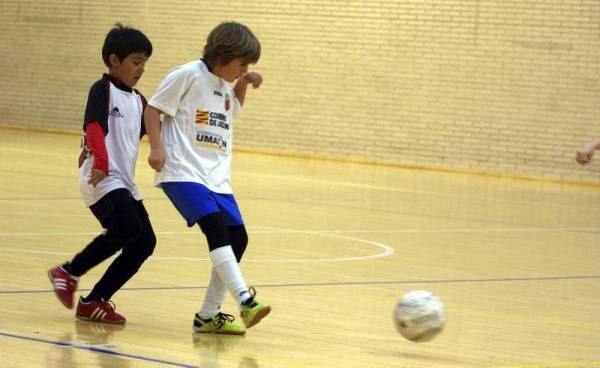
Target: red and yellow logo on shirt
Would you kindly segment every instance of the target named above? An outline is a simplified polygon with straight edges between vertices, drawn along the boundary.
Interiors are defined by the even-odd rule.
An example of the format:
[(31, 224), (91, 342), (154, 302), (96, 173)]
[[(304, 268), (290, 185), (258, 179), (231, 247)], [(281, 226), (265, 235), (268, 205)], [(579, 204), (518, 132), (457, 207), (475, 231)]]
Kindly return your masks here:
[(195, 119), (195, 123), (198, 124), (203, 124), (207, 125), (208, 123), (209, 117), (209, 113), (210, 112), (206, 111), (197, 110), (196, 112)]

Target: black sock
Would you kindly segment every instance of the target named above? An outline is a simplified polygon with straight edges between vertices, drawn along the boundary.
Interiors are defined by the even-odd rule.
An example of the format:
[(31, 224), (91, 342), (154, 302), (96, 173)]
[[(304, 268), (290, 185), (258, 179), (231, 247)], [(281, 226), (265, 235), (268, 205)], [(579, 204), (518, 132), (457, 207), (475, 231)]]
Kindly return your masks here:
[(251, 297), (247, 299), (241, 303), (242, 305), (247, 306), (252, 306), (254, 303), (254, 299), (255, 298)]
[(98, 295), (92, 291), (87, 297), (82, 297), (82, 301), (85, 303), (87, 303), (91, 301), (94, 301), (101, 302), (105, 300), (99, 295)]
[(72, 273), (71, 266), (69, 262), (66, 263), (61, 265), (62, 268), (70, 274), (72, 275)]

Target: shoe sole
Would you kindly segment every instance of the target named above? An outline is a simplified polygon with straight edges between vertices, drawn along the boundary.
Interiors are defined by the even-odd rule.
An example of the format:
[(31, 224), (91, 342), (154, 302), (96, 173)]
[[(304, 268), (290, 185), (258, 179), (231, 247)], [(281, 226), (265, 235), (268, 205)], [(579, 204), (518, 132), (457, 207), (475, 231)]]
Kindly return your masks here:
[(248, 328), (252, 327), (258, 323), (265, 317), (269, 314), (271, 310), (271, 306), (267, 306), (258, 312), (254, 317), (246, 326)]
[(55, 295), (60, 302), (68, 309), (73, 309), (73, 303), (70, 305), (65, 301), (61, 298), (54, 287), (54, 284), (53, 279), (51, 273), (51, 271), (48, 271), (47, 274), (50, 281), (53, 287), (53, 290)]
[(112, 321), (102, 320), (92, 319), (90, 318), (77, 315), (75, 317), (80, 320), (90, 322), (105, 323), (115, 325), (124, 325), (126, 322), (126, 320), (118, 321)]

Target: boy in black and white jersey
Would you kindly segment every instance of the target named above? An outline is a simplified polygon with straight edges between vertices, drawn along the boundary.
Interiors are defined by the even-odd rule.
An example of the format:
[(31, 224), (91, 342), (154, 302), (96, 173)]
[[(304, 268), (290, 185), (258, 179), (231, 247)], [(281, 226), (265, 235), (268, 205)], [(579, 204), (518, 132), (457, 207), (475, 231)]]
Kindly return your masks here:
[(134, 182), (135, 169), (140, 139), (145, 133), (143, 116), (146, 100), (134, 87), (142, 76), (146, 62), (152, 53), (152, 44), (142, 32), (136, 29), (117, 24), (107, 34), (101, 54), (109, 72), (92, 85), (88, 96), (83, 125), (84, 134), (79, 161), (80, 173), (80, 191), (84, 201), (105, 230), (70, 261), (49, 270), (48, 275), (53, 285), (56, 296), (69, 309), (73, 308), (74, 297), (79, 277), (120, 250), (121, 254), (115, 259), (87, 296), (80, 298), (76, 310), (76, 318), (109, 323), (124, 324), (127, 319), (118, 313), (110, 299), (138, 270), (144, 261), (153, 253), (156, 238), (140, 195)]

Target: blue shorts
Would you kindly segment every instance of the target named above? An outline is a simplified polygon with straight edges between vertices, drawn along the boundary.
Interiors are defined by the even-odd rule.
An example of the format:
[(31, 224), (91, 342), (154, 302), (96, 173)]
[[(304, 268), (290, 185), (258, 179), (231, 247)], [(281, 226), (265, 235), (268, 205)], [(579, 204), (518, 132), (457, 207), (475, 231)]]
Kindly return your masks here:
[(201, 218), (212, 213), (219, 212), (222, 214), (227, 226), (232, 226), (243, 225), (242, 217), (233, 194), (223, 194), (212, 192), (205, 186), (201, 184), (192, 182), (165, 182), (160, 184), (163, 190), (174, 205), (187, 222), (187, 225), (190, 227), (197, 223)]

